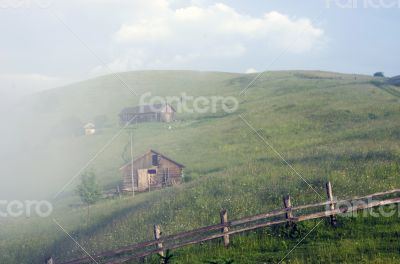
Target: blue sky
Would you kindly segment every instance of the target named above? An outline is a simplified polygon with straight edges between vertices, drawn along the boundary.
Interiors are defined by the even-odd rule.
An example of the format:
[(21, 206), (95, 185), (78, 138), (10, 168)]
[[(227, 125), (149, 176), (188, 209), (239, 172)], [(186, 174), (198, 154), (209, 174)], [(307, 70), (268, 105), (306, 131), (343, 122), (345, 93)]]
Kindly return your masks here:
[(292, 0), (233, 1), (138, 0), (73, 0), (67, 1), (35, 0), (2, 0), (0, 4), (0, 96), (24, 94), (67, 84), (115, 71), (123, 71), (153, 69), (181, 69), (250, 72), (267, 70), (306, 69), (335, 71), (339, 72), (371, 74), (377, 71), (384, 71), (388, 76), (400, 74), (397, 50), (399, 44), (400, 0), (359, 0), (353, 8), (344, 8), (347, 0), (320, 0), (298, 1)]

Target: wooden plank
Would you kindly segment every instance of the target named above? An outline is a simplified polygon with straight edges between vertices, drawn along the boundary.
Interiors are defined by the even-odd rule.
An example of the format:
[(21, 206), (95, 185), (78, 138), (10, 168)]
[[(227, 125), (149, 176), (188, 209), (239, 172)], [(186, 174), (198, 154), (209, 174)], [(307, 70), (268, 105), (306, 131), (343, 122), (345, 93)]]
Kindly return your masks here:
[[(118, 249), (104, 252), (91, 256), (95, 259), (107, 257), (110, 257), (130, 252), (134, 250), (143, 248), (157, 244), (158, 241), (154, 240), (143, 242)], [(90, 257), (82, 257), (84, 258), (77, 259), (70, 261), (62, 263), (64, 264), (78, 264), (85, 263), (92, 260)]]
[(189, 237), (207, 232), (218, 230), (226, 226), (229, 226), (229, 222), (225, 224), (220, 224), (209, 226), (204, 227), (189, 231), (180, 233), (173, 235), (171, 235), (164, 237), (161, 238), (161, 241), (172, 240), (183, 239), (181, 238)]
[[(264, 213), (248, 217), (246, 217), (236, 220), (231, 221), (231, 226), (234, 226), (248, 223), (260, 220), (264, 220), (264, 219), (282, 215), (288, 213), (286, 212), (290, 209), (279, 209), (266, 213)], [(291, 211), (293, 212), (294, 211), (308, 209), (316, 207), (320, 207), (328, 205), (332, 202), (329, 201), (324, 201), (326, 202), (322, 202), (313, 204), (299, 206), (291, 207)], [(342, 200), (345, 201), (347, 200)]]
[[(286, 223), (289, 221), (285, 219), (281, 220), (271, 221), (270, 222), (262, 223), (255, 225), (231, 231), (227, 234), (232, 234), (241, 233), (247, 231), (253, 230), (256, 229), (270, 226), (275, 225)], [(291, 219), (295, 221), (296, 221), (296, 218)]]
[(241, 218), (241, 219), (231, 221), (231, 226), (235, 226), (252, 222), (265, 219), (268, 218), (282, 215), (286, 213), (286, 210), (284, 209), (277, 209), (279, 210), (275, 210), (268, 213), (259, 214), (254, 216)]
[(326, 206), (326, 205), (330, 204), (330, 201), (324, 201), (326, 202), (321, 202), (312, 204), (304, 205), (292, 207), (292, 211), (294, 211), (308, 209), (316, 207)]
[[(375, 197), (383, 196), (393, 194), (400, 193), (400, 189), (389, 190), (391, 191), (380, 192), (363, 196), (356, 196), (346, 199), (335, 201), (333, 202), (336, 204), (340, 203), (344, 203), (359, 200), (363, 200)], [(328, 205), (332, 203), (331, 201), (325, 201), (327, 202), (322, 202), (313, 204), (305, 205), (300, 206), (292, 207), (292, 211), (306, 209)]]
[(366, 209), (375, 207), (388, 205), (398, 203), (400, 203), (400, 197), (396, 198), (395, 198), (379, 201), (370, 202), (370, 203), (361, 204), (347, 208), (338, 208), (334, 210), (328, 211), (319, 212), (317, 213), (300, 216), (297, 219), (297, 221), (304, 221), (319, 218), (325, 217), (337, 214), (343, 214)]
[(149, 251), (139, 254), (132, 256), (124, 257), (119, 259), (113, 260), (104, 263), (109, 264), (117, 264), (124, 263), (128, 261), (135, 260), (158, 253), (159, 249), (154, 249), (150, 251)]
[[(363, 200), (375, 197), (383, 196), (393, 194), (400, 193), (400, 189), (389, 190), (391, 191), (380, 192), (363, 196), (355, 196), (350, 198), (337, 201), (334, 201), (335, 204), (340, 203), (344, 203), (353, 201), (358, 200)], [(315, 207), (323, 206), (328, 205), (332, 203), (331, 201), (325, 201), (327, 202), (322, 202), (313, 204), (298, 206), (292, 207), (292, 211), (307, 209)]]
[(400, 189), (394, 189), (392, 190), (383, 192), (379, 192), (372, 194), (371, 194), (364, 196), (355, 196), (351, 198), (345, 200), (358, 200), (371, 198), (376, 197), (383, 196), (391, 194), (400, 193)]

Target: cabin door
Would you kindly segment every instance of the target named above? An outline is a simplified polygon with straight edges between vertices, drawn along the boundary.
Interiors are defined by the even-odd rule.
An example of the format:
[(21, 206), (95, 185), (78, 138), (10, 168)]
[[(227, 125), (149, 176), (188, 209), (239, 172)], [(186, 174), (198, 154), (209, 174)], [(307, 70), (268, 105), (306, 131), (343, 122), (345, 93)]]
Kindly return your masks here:
[(167, 186), (170, 185), (171, 181), (170, 183), (169, 170), (169, 168), (164, 168), (163, 171), (163, 186)]
[(148, 169), (139, 169), (138, 172), (138, 187), (139, 191), (143, 191), (148, 189), (149, 187), (149, 180)]

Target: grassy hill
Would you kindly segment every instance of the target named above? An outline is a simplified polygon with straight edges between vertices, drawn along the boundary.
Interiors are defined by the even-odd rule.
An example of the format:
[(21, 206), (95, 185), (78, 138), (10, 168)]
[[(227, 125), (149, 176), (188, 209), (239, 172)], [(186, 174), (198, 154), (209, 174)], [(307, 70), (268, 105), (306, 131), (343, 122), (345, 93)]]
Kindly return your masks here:
[[(55, 223), (55, 219), (90, 252), (114, 248), (151, 238), (152, 224), (161, 224), (166, 234), (218, 222), (218, 211), (223, 207), (235, 218), (281, 207), (281, 195), (291, 193), (295, 204), (321, 201), (314, 191), (267, 146), (260, 137), (269, 143), (323, 196), (323, 183), (328, 180), (333, 182), (335, 195), (345, 197), (400, 187), (400, 145), (400, 100), (398, 87), (387, 86), (369, 76), (317, 72), (295, 71), (265, 73), (244, 96), (238, 94), (256, 76), (244, 74), (174, 71), (122, 72), (122, 79), (140, 95), (146, 92), (162, 96), (186, 94), (196, 96), (236, 96), (240, 103), (239, 111), (229, 114), (222, 112), (197, 114), (179, 113), (174, 124), (148, 123), (124, 129), (114, 141), (87, 167), (96, 171), (104, 188), (114, 188), (122, 178), (118, 169), (124, 162), (130, 131), (134, 132), (134, 153), (138, 156), (151, 147), (186, 165), (184, 185), (121, 199), (103, 201), (91, 209), (91, 216), (87, 224), (86, 208), (68, 206), (79, 201), (72, 191), (77, 180), (54, 202), (54, 213), (50, 218), (1, 219), (0, 240), (0, 263), (38, 263), (52, 251), (60, 261), (84, 254)], [(8, 118), (18, 132), (2, 138), (13, 146), (7, 155), (2, 154), (4, 163), (2, 175), (20, 177), (20, 181), (12, 181), (2, 192), (11, 196), (16, 188), (24, 190), (17, 194), (26, 197), (52, 197), (120, 130), (117, 113), (124, 107), (138, 104), (140, 99), (111, 75), (48, 91), (26, 99)], [(358, 219), (342, 219), (343, 225), (335, 232), (318, 228), (316, 233), (305, 240), (305, 244), (286, 259), (291, 263), (317, 263), (356, 262), (388, 263), (398, 250), (389, 242), (397, 238), (399, 227), (396, 218), (378, 219), (362, 218)], [(200, 263), (208, 259), (233, 256), (237, 263), (277, 263), (297, 242), (296, 238), (285, 237), (280, 229), (267, 229), (234, 239), (232, 249), (225, 251), (212, 243), (179, 251), (177, 263)], [(81, 136), (76, 132), (80, 125), (100, 117), (106, 120), (99, 134), (92, 137)], [(302, 225), (304, 235), (316, 223), (310, 222)], [(257, 134), (244, 123), (239, 113), (256, 129)], [(331, 250), (338, 245), (343, 249), (340, 254)]]

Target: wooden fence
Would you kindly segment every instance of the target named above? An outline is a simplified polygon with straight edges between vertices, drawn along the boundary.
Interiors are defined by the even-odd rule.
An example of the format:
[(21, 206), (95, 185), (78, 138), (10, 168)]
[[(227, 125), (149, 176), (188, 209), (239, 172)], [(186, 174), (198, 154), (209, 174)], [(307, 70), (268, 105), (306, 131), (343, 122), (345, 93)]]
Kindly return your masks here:
[[(383, 198), (386, 196), (400, 194), (400, 189), (377, 193), (364, 196), (358, 196), (343, 200), (335, 200), (333, 195), (331, 182), (327, 182), (326, 187), (327, 201), (319, 203), (297, 206), (292, 206), (290, 195), (283, 197), (283, 208), (272, 211), (235, 220), (229, 221), (227, 211), (223, 209), (220, 213), (220, 224), (211, 225), (189, 231), (167, 236), (161, 236), (161, 228), (158, 224), (154, 226), (154, 240), (138, 243), (121, 248), (100, 253), (62, 263), (65, 264), (81, 264), (95, 262), (92, 260), (103, 263), (110, 264), (124, 263), (133, 260), (135, 260), (158, 253), (162, 255), (166, 249), (176, 249), (182, 247), (216, 239), (222, 239), (224, 246), (228, 248), (230, 241), (230, 236), (239, 233), (270, 226), (282, 224), (294, 224), (298, 222), (314, 219), (323, 218), (329, 218), (331, 225), (336, 225), (336, 215), (349, 213), (370, 208), (393, 204), (400, 203), (400, 197)], [(53, 258), (49, 258), (45, 264), (55, 264)]]

